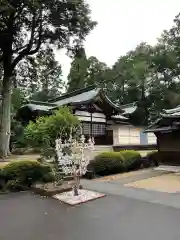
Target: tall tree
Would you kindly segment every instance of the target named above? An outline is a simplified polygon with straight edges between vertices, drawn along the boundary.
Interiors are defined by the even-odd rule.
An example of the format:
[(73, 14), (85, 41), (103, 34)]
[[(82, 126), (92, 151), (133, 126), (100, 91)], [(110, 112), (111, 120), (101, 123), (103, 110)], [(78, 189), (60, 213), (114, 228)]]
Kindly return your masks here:
[(39, 53), (35, 56), (34, 57), (30, 56), (23, 61), (18, 67), (17, 76), (17, 81), (19, 86), (24, 89), (26, 93), (31, 99), (39, 101), (46, 101), (52, 98), (60, 95), (64, 87), (64, 83), (62, 79), (62, 70), (60, 65), (55, 59), (55, 55), (52, 49), (48, 47), (48, 48), (39, 51)]
[(68, 76), (68, 92), (76, 90), (90, 85), (105, 86), (108, 74), (107, 74), (110, 69), (108, 67), (105, 63), (99, 61), (96, 57), (92, 56), (88, 58), (86, 56), (84, 49), (80, 49), (75, 56), (74, 60), (72, 61), (71, 66), (70, 72)]
[(10, 124), (10, 111), (11, 97), (12, 77), (14, 70), (19, 62), (25, 57), (30, 56), (38, 52), (42, 44), (54, 45), (59, 48), (67, 48), (72, 50), (74, 46), (81, 45), (82, 42), (91, 29), (95, 26), (95, 22), (92, 21), (90, 17), (90, 10), (88, 4), (86, 4), (84, 0), (78, 0), (74, 1), (68, 0), (9, 0), (0, 1), (0, 59), (3, 65), (2, 97), (2, 103), (0, 121), (0, 155), (3, 157), (7, 156), (9, 152)]
[(93, 84), (98, 86), (102, 84), (102, 85), (105, 84), (107, 76), (107, 73), (109, 69), (107, 65), (103, 62), (99, 61), (96, 57), (92, 56), (88, 58), (88, 65), (87, 72), (86, 85), (93, 85)]
[(74, 58), (71, 64), (70, 72), (68, 76), (68, 81), (67, 92), (71, 92), (81, 88), (85, 87), (86, 83), (87, 71), (88, 63), (86, 55), (84, 48), (79, 48), (81, 49), (77, 49), (76, 54), (75, 52)]

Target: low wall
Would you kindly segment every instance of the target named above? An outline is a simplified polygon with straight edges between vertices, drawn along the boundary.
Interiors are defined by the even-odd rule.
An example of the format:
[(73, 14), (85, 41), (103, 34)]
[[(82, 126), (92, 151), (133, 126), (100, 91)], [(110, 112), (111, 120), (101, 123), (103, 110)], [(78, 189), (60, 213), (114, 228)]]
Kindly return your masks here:
[(114, 151), (127, 150), (136, 150), (140, 151), (149, 150), (156, 150), (157, 148), (157, 144), (152, 144), (142, 145), (138, 144), (135, 144), (131, 145), (117, 145), (113, 146)]

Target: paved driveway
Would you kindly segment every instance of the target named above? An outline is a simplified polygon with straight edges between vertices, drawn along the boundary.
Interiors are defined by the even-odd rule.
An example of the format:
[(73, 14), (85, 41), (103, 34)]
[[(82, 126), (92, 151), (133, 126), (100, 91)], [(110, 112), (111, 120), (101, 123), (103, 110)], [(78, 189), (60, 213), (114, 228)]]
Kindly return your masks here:
[(164, 206), (160, 204), (155, 204), (116, 195), (108, 195), (107, 197), (74, 207), (70, 207), (66, 205), (62, 204), (58, 201), (50, 198), (43, 198), (27, 193), (19, 193), (0, 196), (0, 215), (1, 219), (0, 228), (0, 240), (54, 240), (58, 239), (67, 240), (153, 240), (180, 240), (180, 230), (179, 226), (180, 218), (180, 210), (170, 207)]

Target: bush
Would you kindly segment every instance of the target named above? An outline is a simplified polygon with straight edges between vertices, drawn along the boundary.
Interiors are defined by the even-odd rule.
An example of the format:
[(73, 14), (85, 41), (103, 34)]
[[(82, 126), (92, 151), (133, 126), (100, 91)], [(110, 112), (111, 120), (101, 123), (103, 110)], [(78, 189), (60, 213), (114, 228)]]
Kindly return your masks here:
[(88, 170), (94, 171), (95, 174), (100, 175), (106, 175), (118, 173), (123, 172), (126, 170), (124, 163), (124, 159), (122, 155), (120, 153), (116, 152), (103, 152), (96, 156), (94, 160), (92, 160), (88, 166)]
[(36, 122), (30, 122), (26, 128), (24, 134), (26, 140), (29, 146), (34, 147), (32, 148), (39, 147), (40, 147), (44, 149), (54, 147), (55, 143), (55, 141), (60, 133), (62, 137), (67, 138), (67, 134), (73, 129), (73, 134), (75, 134), (77, 129), (78, 128), (80, 123), (77, 117), (72, 114), (69, 108), (65, 107), (63, 107), (58, 110), (54, 111), (54, 114), (47, 116), (41, 117), (36, 120)]
[(51, 172), (44, 174), (42, 178), (41, 177), (42, 182), (46, 183), (50, 182), (54, 182), (55, 180), (55, 175)]
[(5, 180), (6, 181), (8, 186), (10, 189), (14, 189), (18, 187), (16, 186), (27, 186), (29, 187), (34, 183), (42, 180), (44, 176), (52, 171), (50, 166), (41, 164), (39, 162), (35, 161), (14, 161), (16, 162), (12, 162), (4, 166), (2, 170)]
[(18, 179), (14, 180), (9, 180), (6, 184), (6, 189), (12, 191), (23, 191), (28, 189), (28, 186), (25, 185)]
[(123, 151), (120, 151), (121, 154), (124, 158), (126, 169), (128, 171), (136, 170), (140, 168), (142, 164), (142, 158), (139, 152), (132, 150), (127, 150)]
[(56, 155), (56, 153), (55, 148), (50, 147), (52, 148), (47, 148), (42, 150), (41, 153), (41, 157), (44, 159), (49, 159), (53, 158), (54, 159)]
[(161, 163), (163, 159), (162, 154), (161, 154), (157, 151), (151, 151), (153, 152), (149, 152), (147, 155), (148, 160), (151, 166), (152, 163), (156, 165), (157, 166), (158, 166), (160, 161)]
[(4, 190), (5, 186), (5, 175), (1, 167), (0, 170), (0, 190)]

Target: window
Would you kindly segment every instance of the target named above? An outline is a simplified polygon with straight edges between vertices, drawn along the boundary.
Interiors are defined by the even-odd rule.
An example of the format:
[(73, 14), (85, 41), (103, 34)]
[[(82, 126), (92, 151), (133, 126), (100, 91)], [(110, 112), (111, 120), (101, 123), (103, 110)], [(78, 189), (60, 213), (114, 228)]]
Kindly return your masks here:
[(91, 129), (90, 123), (83, 123), (82, 127), (83, 129), (83, 134), (86, 135), (90, 135)]
[(92, 135), (96, 136), (99, 135), (105, 135), (106, 133), (106, 125), (105, 124), (97, 123), (96, 125), (96, 123), (92, 125)]
[[(94, 136), (105, 135), (106, 133), (106, 124), (100, 123), (92, 123), (92, 135)], [(89, 123), (84, 123), (86, 122), (82, 123), (82, 131), (84, 135), (91, 135), (91, 124)], [(78, 134), (80, 134), (80, 132), (78, 129)]]

